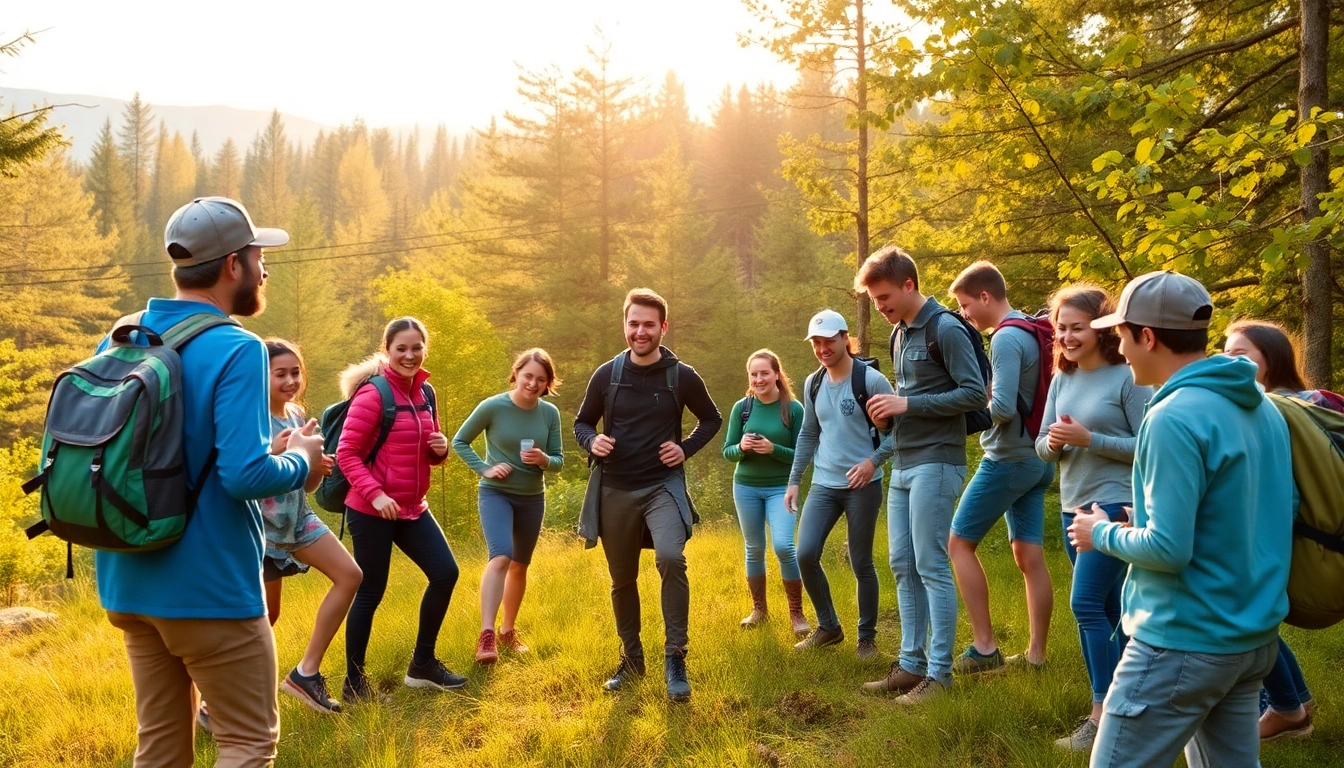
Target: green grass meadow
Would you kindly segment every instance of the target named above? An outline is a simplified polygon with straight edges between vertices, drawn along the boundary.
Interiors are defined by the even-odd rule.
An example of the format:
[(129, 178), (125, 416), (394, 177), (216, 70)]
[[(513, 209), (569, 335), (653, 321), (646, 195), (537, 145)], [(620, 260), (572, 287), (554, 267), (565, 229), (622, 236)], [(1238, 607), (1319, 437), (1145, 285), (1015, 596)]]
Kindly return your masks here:
[[(399, 684), (412, 647), (422, 576), (398, 553), (389, 590), (376, 622), (369, 657), (371, 673), (392, 704), (354, 707), (344, 716), (322, 716), (281, 695), (282, 736), (276, 765), (283, 768), (441, 766), (1085, 766), (1086, 758), (1062, 753), (1051, 745), (1087, 711), (1090, 695), (1067, 599), (1070, 569), (1056, 532), (1047, 543), (1056, 595), (1048, 668), (1043, 673), (1003, 672), (959, 683), (940, 701), (913, 711), (859, 692), (859, 683), (882, 676), (898, 648), (900, 631), (891, 574), (885, 566), (885, 537), (879, 535), (878, 569), (882, 584), (878, 644), (884, 659), (863, 664), (854, 657), (854, 581), (840, 557), (843, 528), (831, 535), (826, 567), (848, 637), (845, 645), (807, 654), (793, 652), (775, 563), (769, 562), (772, 618), (768, 628), (742, 632), (737, 622), (747, 611), (740, 537), (733, 522), (701, 526), (687, 548), (692, 594), (690, 673), (694, 694), (687, 706), (667, 703), (657, 653), (651, 653), (649, 676), (631, 690), (612, 696), (599, 687), (618, 659), (604, 559), (569, 534), (547, 533), (537, 551), (520, 625), (533, 653), (484, 669), (472, 663), (478, 625), (477, 584), (485, 554), (477, 541), (463, 541), (456, 551), (463, 570), (439, 644), (440, 658), (472, 681), (463, 692), (441, 693), (409, 689)], [(0, 766), (129, 766), (136, 742), (133, 693), (119, 633), (106, 622), (84, 568), (80, 577), (46, 607), (61, 615), (57, 627), (0, 642)], [(1318, 703), (1317, 734), (1309, 742), (1267, 744), (1261, 759), (1266, 767), (1344, 765), (1344, 630), (1289, 632)], [(990, 575), (997, 635), (1006, 654), (1023, 650), (1027, 625), (1020, 581), (1000, 523), (981, 550)], [(299, 659), (326, 582), (316, 573), (286, 581), (283, 613), (276, 630), (282, 672)], [(648, 552), (641, 580), (646, 648), (660, 648), (659, 581)], [(337, 692), (343, 675), (343, 636), (338, 637), (323, 667)], [(215, 744), (205, 735), (197, 740), (198, 765), (214, 764)], [(964, 616), (959, 627), (958, 650), (970, 639)]]

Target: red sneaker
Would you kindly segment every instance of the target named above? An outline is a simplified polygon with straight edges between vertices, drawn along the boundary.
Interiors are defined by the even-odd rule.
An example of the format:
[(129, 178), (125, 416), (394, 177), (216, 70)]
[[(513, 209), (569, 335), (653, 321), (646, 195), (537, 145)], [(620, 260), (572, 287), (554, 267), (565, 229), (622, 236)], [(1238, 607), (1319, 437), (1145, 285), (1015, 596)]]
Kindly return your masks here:
[(478, 641), (476, 651), (476, 662), (482, 664), (492, 664), (496, 662), (498, 658), (498, 654), (496, 646), (496, 636), (494, 630), (490, 629), (486, 629), (481, 631)]
[(515, 654), (523, 654), (528, 653), (530, 649), (521, 640), (516, 628), (505, 632), (500, 632), (498, 636), (498, 642), (501, 647)]

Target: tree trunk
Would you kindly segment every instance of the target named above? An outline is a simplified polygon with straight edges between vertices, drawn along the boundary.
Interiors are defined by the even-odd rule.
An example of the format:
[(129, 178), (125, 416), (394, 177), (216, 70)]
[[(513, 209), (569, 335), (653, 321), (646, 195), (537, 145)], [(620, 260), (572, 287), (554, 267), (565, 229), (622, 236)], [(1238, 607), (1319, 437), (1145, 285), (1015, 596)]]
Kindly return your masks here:
[[(1332, 377), (1333, 310), (1331, 304), (1330, 244), (1323, 237), (1308, 244), (1305, 249), (1309, 262), (1303, 278), (1306, 372), (1312, 386), (1329, 389)], [(1299, 119), (1306, 119), (1314, 108), (1326, 109), (1329, 30), (1329, 4), (1327, 0), (1301, 0), (1300, 71), (1298, 107)], [(1300, 171), (1303, 218), (1309, 221), (1321, 215), (1319, 196), (1329, 189), (1328, 153), (1324, 146), (1312, 149), (1310, 162)]]
[[(865, 0), (855, 0), (856, 10), (856, 99), (858, 130), (856, 189), (856, 258), (859, 265), (870, 255), (869, 228), (869, 180), (868, 175), (869, 139), (866, 115), (868, 107), (866, 73), (867, 68), (864, 8)], [(856, 317), (856, 335), (860, 354), (869, 355), (869, 341), (870, 301), (865, 291), (857, 294)]]

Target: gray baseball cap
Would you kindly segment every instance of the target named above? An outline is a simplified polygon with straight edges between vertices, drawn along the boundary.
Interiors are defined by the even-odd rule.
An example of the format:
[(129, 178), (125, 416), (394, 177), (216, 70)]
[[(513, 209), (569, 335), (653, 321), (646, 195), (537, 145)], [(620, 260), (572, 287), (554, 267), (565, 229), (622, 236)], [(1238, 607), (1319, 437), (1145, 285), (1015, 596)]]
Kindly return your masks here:
[(1131, 281), (1122, 292), (1116, 312), (1093, 320), (1091, 326), (1098, 329), (1113, 327), (1124, 323), (1169, 330), (1196, 330), (1209, 328), (1213, 305), (1210, 295), (1201, 283), (1190, 277), (1172, 271), (1159, 271), (1145, 274)]
[(272, 247), (286, 244), (290, 240), (287, 231), (274, 228), (256, 228), (242, 204), (226, 197), (201, 197), (179, 208), (170, 218), (165, 229), (165, 247), (175, 266), (188, 267), (210, 262), (237, 252), (250, 246)]
[(832, 338), (842, 331), (848, 332), (847, 323), (843, 316), (831, 309), (826, 309), (819, 312), (812, 317), (808, 325), (808, 333), (804, 340), (809, 340), (815, 337)]

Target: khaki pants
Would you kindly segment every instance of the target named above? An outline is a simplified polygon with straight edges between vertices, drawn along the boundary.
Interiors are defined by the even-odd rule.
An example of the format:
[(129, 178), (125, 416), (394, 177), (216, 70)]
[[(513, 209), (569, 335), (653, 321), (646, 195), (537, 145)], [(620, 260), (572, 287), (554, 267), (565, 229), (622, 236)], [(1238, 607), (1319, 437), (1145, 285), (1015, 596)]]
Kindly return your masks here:
[(277, 663), (274, 636), (265, 616), (244, 620), (166, 619), (108, 611), (110, 623), (123, 631), (135, 690), (138, 725), (138, 746), (134, 761), (135, 768), (189, 768), (194, 762), (194, 723), (197, 704), (193, 681), (208, 704), (212, 731), (218, 746), (218, 768), (269, 768), (275, 759), (279, 728)]

